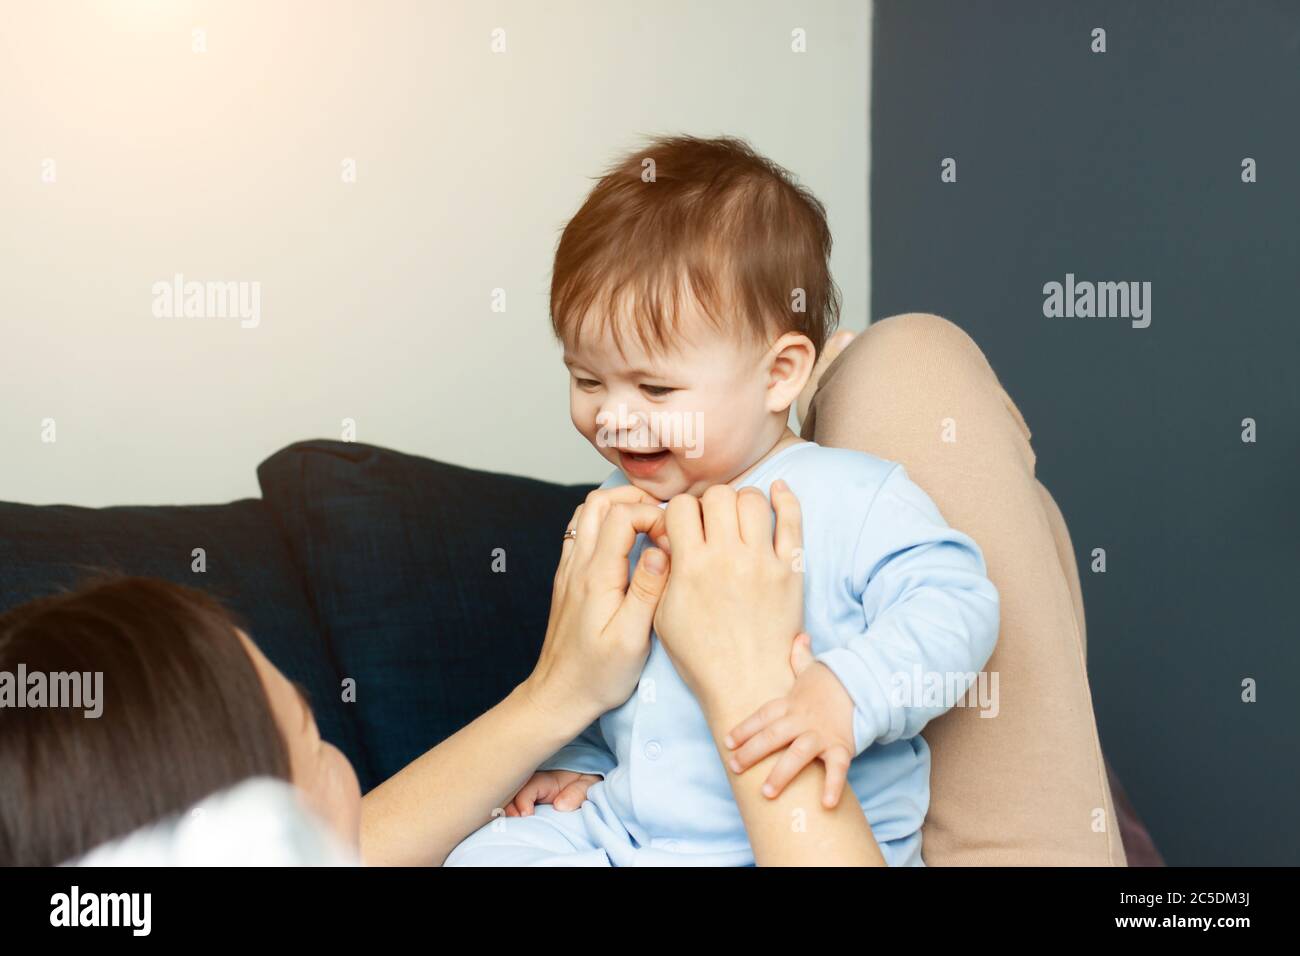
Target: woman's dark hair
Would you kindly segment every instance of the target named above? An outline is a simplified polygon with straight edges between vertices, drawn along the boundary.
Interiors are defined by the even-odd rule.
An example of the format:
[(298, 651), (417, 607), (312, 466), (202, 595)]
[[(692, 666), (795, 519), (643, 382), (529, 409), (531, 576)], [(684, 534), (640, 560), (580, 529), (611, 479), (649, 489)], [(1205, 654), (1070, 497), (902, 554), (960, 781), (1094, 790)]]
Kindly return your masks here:
[(92, 580), (74, 590), (33, 600), (0, 615), (0, 671), (16, 675), (23, 664), (27, 673), (102, 672), (101, 715), (91, 718), (81, 707), (0, 707), (0, 865), (54, 865), (76, 857), (100, 844), (184, 810), (205, 797), (256, 775), (290, 779), (288, 752), (257, 670), (237, 633), (234, 620), (216, 600), (200, 591), (154, 579), (118, 577)]

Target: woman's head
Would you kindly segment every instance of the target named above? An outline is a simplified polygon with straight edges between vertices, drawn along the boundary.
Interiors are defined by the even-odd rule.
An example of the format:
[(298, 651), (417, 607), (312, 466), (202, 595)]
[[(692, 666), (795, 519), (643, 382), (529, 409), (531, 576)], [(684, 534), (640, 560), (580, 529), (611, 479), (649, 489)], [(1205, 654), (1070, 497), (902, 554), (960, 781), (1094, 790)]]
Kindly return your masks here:
[(0, 672), (30, 675), (79, 674), (103, 675), (97, 718), (85, 709), (55, 706), (0, 707), (0, 864), (51, 865), (76, 857), (97, 845), (181, 811), (212, 794), (256, 775), (294, 781), (310, 805), (339, 835), (355, 845), (359, 818), (359, 791), (354, 773), (340, 752), (321, 741), (305, 699), (236, 626), (222, 606), (200, 591), (152, 579), (114, 578), (90, 583), (76, 590), (31, 601), (0, 616)]

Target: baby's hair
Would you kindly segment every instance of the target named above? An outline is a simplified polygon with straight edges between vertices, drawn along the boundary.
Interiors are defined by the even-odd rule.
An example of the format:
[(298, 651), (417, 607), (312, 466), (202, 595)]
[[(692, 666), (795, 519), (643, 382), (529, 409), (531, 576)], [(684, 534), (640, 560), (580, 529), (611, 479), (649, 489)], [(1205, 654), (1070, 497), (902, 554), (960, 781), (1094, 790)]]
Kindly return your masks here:
[(839, 321), (840, 295), (828, 270), (832, 241), (823, 205), (785, 170), (739, 139), (728, 137), (706, 139), (681, 135), (655, 138), (610, 166), (562, 233), (556, 253), (551, 284), (551, 319), (556, 336), (565, 344), (580, 342), (584, 327), (594, 320), (598, 333), (608, 326), (621, 351), (620, 307), (627, 310), (633, 332), (646, 352), (663, 353), (674, 343), (682, 303), (692, 297), (720, 331), (737, 330), (765, 344), (771, 331), (803, 333), (819, 352)]

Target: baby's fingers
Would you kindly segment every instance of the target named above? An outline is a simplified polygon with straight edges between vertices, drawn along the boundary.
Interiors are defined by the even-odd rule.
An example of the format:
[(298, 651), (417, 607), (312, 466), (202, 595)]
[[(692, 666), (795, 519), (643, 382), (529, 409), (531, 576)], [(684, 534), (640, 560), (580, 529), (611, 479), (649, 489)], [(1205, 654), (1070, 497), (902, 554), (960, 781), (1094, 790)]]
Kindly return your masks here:
[(788, 708), (787, 698), (778, 698), (767, 703), (731, 730), (724, 740), (724, 744), (730, 749), (734, 749), (742, 745), (756, 733), (786, 715)]
[(533, 814), (538, 795), (536, 789), (531, 787), (526, 787), (515, 796), (512, 806), (517, 810), (515, 815), (522, 816), (528, 816)]
[(832, 809), (838, 805), (845, 785), (851, 757), (843, 747), (831, 747), (821, 755), (826, 771), (823, 799), (823, 805), (828, 809)]
[(822, 749), (822, 742), (819, 734), (814, 731), (809, 731), (798, 736), (783, 753), (762, 787), (763, 795), (770, 798), (778, 796), (790, 781), (796, 777), (806, 766), (819, 756)]
[(540, 775), (535, 776), (526, 783), (515, 796), (514, 803), (520, 816), (528, 816), (533, 815), (536, 804), (549, 802), (558, 789), (554, 785), (553, 775)]
[(803, 722), (791, 717), (782, 717), (757, 732), (735, 751), (729, 763), (734, 773), (741, 773), (771, 754), (788, 745), (800, 735), (805, 728)]
[(580, 777), (561, 789), (552, 802), (554, 809), (558, 811), (568, 812), (579, 808), (585, 800), (587, 791), (591, 784), (591, 780)]

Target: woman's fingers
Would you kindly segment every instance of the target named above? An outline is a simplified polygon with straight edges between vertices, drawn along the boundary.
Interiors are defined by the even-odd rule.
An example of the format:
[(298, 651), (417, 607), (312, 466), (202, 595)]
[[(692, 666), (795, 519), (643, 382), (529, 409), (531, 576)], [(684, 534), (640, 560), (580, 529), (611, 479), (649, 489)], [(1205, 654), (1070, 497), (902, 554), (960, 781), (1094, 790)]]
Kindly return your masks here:
[(606, 516), (613, 506), (609, 501), (598, 499), (589, 499), (580, 507), (575, 528), (577, 537), (573, 540), (573, 561), (577, 567), (588, 561), (596, 549), (598, 538)]
[(671, 545), (667, 534), (665, 517), (661, 510), (661, 516), (656, 526), (646, 533), (661, 551), (667, 554), (671, 554)]
[(619, 571), (619, 585), (627, 584), (627, 560), (638, 534), (647, 532), (657, 524), (661, 516), (661, 511), (657, 506), (643, 503), (631, 504), (623, 503), (611, 506), (593, 536), (591, 563)]
[(643, 503), (655, 505), (662, 503), (651, 494), (633, 485), (630, 484), (609, 489), (598, 489), (598, 493), (607, 497), (613, 503)]
[(814, 731), (807, 731), (794, 739), (781, 756), (762, 787), (763, 794), (770, 798), (778, 796), (790, 781), (794, 779), (806, 766), (818, 757), (824, 747), (820, 735)]
[(671, 555), (671, 550), (668, 532), (667, 513), (667, 508), (660, 508), (660, 517), (653, 527), (645, 532), (653, 543), (666, 553)]
[(773, 512), (766, 496), (758, 489), (752, 486), (746, 486), (737, 493), (736, 500), (740, 538), (746, 545), (754, 545), (764, 542), (771, 542), (773, 535)]
[(784, 480), (779, 479), (770, 486), (770, 496), (776, 515), (775, 548), (777, 555), (787, 561), (792, 561), (797, 553), (802, 547), (802, 527), (801, 510), (797, 499)]
[(704, 530), (700, 502), (694, 495), (682, 494), (674, 497), (668, 503), (664, 518), (668, 538), (672, 543), (674, 553), (680, 553), (681, 549), (697, 548), (704, 543)]
[(769, 701), (731, 730), (724, 740), (724, 744), (731, 749), (741, 746), (751, 737), (764, 727), (785, 716), (788, 711), (788, 699), (783, 697)]
[(595, 550), (598, 534), (608, 515), (612, 509), (621, 505), (640, 505), (657, 506), (660, 502), (648, 493), (631, 484), (614, 488), (593, 490), (576, 512), (573, 527), (578, 535), (572, 542), (577, 557), (588, 556)]
[(720, 543), (740, 540), (737, 509), (736, 492), (730, 485), (718, 484), (707, 488), (701, 497), (705, 540), (711, 543)]
[(580, 504), (575, 508), (573, 515), (565, 527), (565, 534), (562, 539), (561, 552), (554, 583), (553, 602), (553, 607), (556, 603), (554, 596), (562, 594), (569, 578), (572, 556), (576, 545), (574, 537), (568, 534), (569, 531), (575, 531), (584, 505)]
[(656, 499), (633, 486), (593, 493), (574, 511), (575, 540), (564, 544), (552, 591), (552, 602), (541, 652), (529, 679), (536, 690), (584, 711), (594, 709), (591, 719), (623, 702), (634, 689), (649, 650), (652, 608), (638, 628), (628, 628), (621, 619), (611, 631), (611, 624), (624, 604), (660, 604), (656, 596), (662, 589), (650, 568), (657, 562), (653, 555), (629, 599), (628, 558), (638, 534), (657, 526), (663, 514)]
[(644, 532), (658, 522), (661, 516), (659, 507), (647, 504), (618, 504), (611, 509), (600, 532), (597, 550), (588, 573), (596, 581), (608, 580), (608, 586), (623, 591), (620, 603), (613, 610), (603, 632), (619, 643), (619, 647), (639, 653), (648, 653), (650, 635), (656, 610), (667, 585), (669, 562), (664, 552), (651, 547), (643, 553), (629, 582), (627, 570), (629, 554), (638, 534)]
[(657, 607), (667, 585), (669, 559), (665, 553), (655, 548), (651, 548), (642, 553), (622, 603), (612, 617), (607, 632), (625, 636), (633, 640), (644, 640), (648, 650), (649, 637)]

